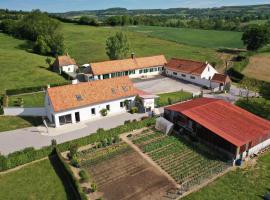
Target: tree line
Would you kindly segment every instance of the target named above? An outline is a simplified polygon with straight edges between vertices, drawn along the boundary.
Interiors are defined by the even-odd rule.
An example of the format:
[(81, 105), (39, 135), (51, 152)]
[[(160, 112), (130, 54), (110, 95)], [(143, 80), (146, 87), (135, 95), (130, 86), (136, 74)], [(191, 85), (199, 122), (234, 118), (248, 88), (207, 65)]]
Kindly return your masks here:
[(29, 13), (25, 13), (18, 18), (7, 18), (2, 20), (0, 24), (0, 29), (5, 33), (13, 36), (19, 38), (28, 40), (32, 42), (32, 48), (34, 52), (39, 54), (46, 55), (54, 55), (52, 56), (60, 55), (64, 53), (64, 40), (63, 35), (61, 31), (61, 25), (59, 21), (50, 17), (47, 13), (43, 13), (38, 10), (35, 10)]

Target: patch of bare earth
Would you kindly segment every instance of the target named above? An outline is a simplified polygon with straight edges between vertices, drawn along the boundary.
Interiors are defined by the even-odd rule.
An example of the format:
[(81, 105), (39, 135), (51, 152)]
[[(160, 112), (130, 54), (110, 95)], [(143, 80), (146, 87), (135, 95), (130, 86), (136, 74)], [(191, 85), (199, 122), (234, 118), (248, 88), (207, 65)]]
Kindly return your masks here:
[(248, 66), (244, 69), (243, 74), (249, 77), (259, 79), (259, 80), (270, 81), (270, 53), (264, 53), (266, 54), (262, 54), (256, 55), (251, 57)]
[(131, 149), (115, 157), (107, 159), (95, 165), (93, 165), (88, 169), (92, 175), (97, 184), (99, 191), (103, 193), (104, 199), (115, 200), (127, 199), (138, 200), (151, 200), (166, 199), (167, 190), (168, 191), (174, 187), (170, 180), (169, 180), (156, 169), (145, 161), (138, 153)]

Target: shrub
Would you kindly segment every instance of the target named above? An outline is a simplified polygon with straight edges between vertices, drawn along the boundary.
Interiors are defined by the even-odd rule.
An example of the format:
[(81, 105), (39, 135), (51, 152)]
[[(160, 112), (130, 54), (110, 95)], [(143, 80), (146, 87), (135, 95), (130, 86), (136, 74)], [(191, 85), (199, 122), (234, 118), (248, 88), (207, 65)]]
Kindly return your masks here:
[(74, 156), (71, 161), (71, 165), (77, 168), (79, 168), (80, 167), (79, 160), (77, 157), (78, 156)]
[(133, 123), (138, 121), (135, 119), (132, 120)]
[(136, 107), (132, 107), (130, 111), (131, 114), (138, 113), (138, 108)]
[(0, 115), (3, 115), (4, 114), (4, 110), (2, 106), (0, 104)]
[(97, 133), (105, 132), (104, 131), (104, 129), (103, 128), (99, 128), (97, 131)]
[(101, 143), (103, 147), (106, 147), (108, 144), (108, 142), (106, 138), (102, 140)]
[(91, 186), (92, 191), (95, 192), (97, 191), (97, 185), (94, 183), (92, 183)]
[(105, 107), (104, 109), (100, 110), (100, 114), (103, 116), (107, 116), (108, 112), (108, 111)]
[(168, 98), (168, 104), (171, 105), (172, 103), (172, 99), (170, 98)]
[(97, 148), (101, 148), (102, 146), (103, 145), (99, 142), (97, 145)]
[(125, 125), (131, 123), (131, 121), (129, 120), (128, 120), (124, 121), (124, 123)]
[(130, 138), (132, 137), (132, 134), (128, 134), (127, 137)]
[(56, 147), (57, 145), (57, 141), (54, 139), (51, 140), (51, 145), (52, 147)]
[(110, 136), (107, 140), (107, 144), (110, 145), (113, 143), (112, 138)]
[(114, 143), (116, 143), (120, 142), (120, 137), (117, 135), (116, 135), (113, 140)]
[(141, 117), (141, 119), (142, 121), (148, 119), (150, 117), (146, 116), (145, 116)]
[(80, 179), (82, 182), (88, 182), (89, 181), (89, 177), (86, 171), (85, 170), (81, 170), (79, 173)]
[(72, 159), (77, 156), (78, 150), (78, 144), (74, 143), (76, 144), (72, 144), (69, 150), (70, 150), (69, 155), (70, 159)]

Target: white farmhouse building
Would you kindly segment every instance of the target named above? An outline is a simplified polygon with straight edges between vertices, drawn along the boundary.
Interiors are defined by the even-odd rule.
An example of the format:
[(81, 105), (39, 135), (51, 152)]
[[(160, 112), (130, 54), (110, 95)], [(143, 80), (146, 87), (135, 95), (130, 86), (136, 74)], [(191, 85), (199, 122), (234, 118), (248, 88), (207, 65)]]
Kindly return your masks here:
[[(165, 72), (167, 76), (169, 76), (187, 81), (202, 86), (213, 89), (215, 88), (219, 88), (219, 90), (223, 90), (224, 86), (229, 80), (226, 76), (218, 73), (209, 63), (205, 62), (206, 63), (196, 61), (180, 59), (176, 58), (172, 58), (165, 66)], [(214, 79), (212, 78), (217, 77)]]
[(57, 56), (56, 59), (52, 65), (54, 70), (55, 71), (59, 72), (61, 74), (62, 72), (71, 73), (75, 73), (78, 68), (78, 67), (74, 59), (73, 59), (67, 54), (62, 56)]
[(91, 63), (89, 67), (85, 72), (85, 81), (98, 80), (106, 79), (123, 76), (129, 76), (129, 78), (136, 78), (149, 77), (161, 74), (164, 70), (164, 66), (167, 62), (165, 57), (164, 55), (136, 58), (133, 54), (132, 57), (128, 59), (120, 60), (105, 61), (103, 62)]
[(70, 123), (76, 123), (87, 120), (96, 119), (102, 117), (100, 111), (103, 109), (107, 109), (108, 115), (126, 112), (128, 107), (134, 106), (134, 102), (136, 95), (140, 96), (147, 112), (154, 108), (154, 99), (157, 96), (151, 95), (146, 95), (135, 88), (127, 76), (124, 77), (119, 77), (110, 79), (93, 81), (50, 88), (47, 89), (45, 100), (45, 104), (46, 114), (51, 123), (58, 127)]

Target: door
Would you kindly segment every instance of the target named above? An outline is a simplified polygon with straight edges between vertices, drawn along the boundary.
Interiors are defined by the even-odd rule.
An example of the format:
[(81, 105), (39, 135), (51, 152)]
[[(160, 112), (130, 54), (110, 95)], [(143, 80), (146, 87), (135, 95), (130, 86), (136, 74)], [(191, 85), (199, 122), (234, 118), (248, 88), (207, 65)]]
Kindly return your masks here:
[(75, 115), (76, 122), (80, 122), (80, 113), (78, 112), (76, 112)]

